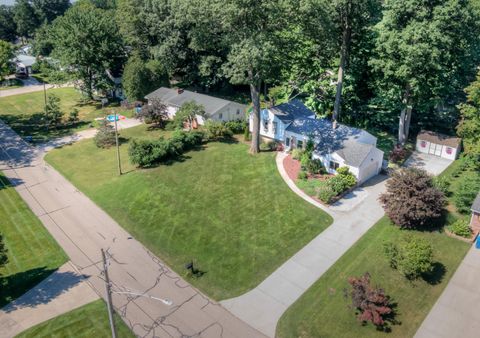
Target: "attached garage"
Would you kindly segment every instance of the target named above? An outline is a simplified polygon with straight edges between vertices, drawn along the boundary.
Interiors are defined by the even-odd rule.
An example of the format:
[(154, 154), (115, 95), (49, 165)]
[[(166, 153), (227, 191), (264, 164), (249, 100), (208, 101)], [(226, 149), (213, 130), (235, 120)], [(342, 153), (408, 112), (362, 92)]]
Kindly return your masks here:
[(416, 146), (416, 150), (422, 153), (430, 154), (436, 156), (452, 160), (455, 160), (458, 156), (460, 151), (461, 143), (461, 139), (456, 137), (448, 136), (443, 134), (430, 131), (421, 131), (417, 136)]

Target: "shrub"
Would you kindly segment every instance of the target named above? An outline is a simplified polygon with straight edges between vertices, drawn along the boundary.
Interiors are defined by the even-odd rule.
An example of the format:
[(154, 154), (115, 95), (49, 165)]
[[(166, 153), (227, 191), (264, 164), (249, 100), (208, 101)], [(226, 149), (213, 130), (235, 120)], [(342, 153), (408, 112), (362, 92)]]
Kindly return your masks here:
[(137, 165), (141, 167), (149, 167), (153, 165), (158, 162), (165, 160), (170, 156), (176, 152), (171, 142), (162, 138), (158, 140), (131, 140), (129, 148), (129, 155), (131, 163)]
[(389, 156), (389, 160), (394, 163), (397, 164), (402, 164), (406, 158), (408, 153), (405, 148), (402, 147), (397, 145), (394, 148), (391, 152)]
[(307, 172), (303, 170), (301, 170), (298, 174), (297, 178), (302, 180), (306, 180), (308, 177)]
[(313, 140), (312, 139), (308, 139), (306, 142), (305, 147), (305, 152), (310, 154), (310, 158), (314, 150), (315, 145)]
[(241, 134), (245, 132), (248, 128), (247, 127), (247, 122), (244, 120), (233, 120), (235, 121), (231, 121), (225, 122), (225, 126), (230, 130), (231, 130), (233, 134)]
[(232, 131), (226, 127), (226, 125), (220, 122), (215, 121), (211, 120), (207, 120), (204, 126), (206, 134), (206, 137), (210, 140), (228, 139), (232, 137), (233, 135)]
[(63, 113), (60, 108), (60, 98), (53, 94), (49, 94), (47, 100), (45, 110), (45, 120), (48, 127), (57, 127), (60, 123), (61, 122), (63, 117)]
[(480, 175), (476, 172), (470, 171), (464, 173), (459, 179), (458, 184), (458, 188), (454, 194), (453, 199), (455, 205), (457, 209), (460, 213), (466, 214), (470, 213), (470, 209), (473, 202), (475, 198), (480, 190)]
[(337, 194), (333, 189), (327, 182), (326, 180), (319, 185), (318, 190), (318, 197), (322, 202), (327, 203), (327, 204), (332, 202), (333, 200), (337, 195)]
[(451, 224), (448, 228), (449, 230), (456, 235), (466, 238), (470, 238), (472, 234), (472, 231), (468, 223), (468, 221), (461, 219), (460, 219)]
[(325, 181), (331, 186), (331, 187), (333, 191), (334, 191), (336, 195), (339, 195), (347, 189), (348, 189), (348, 187), (345, 181), (341, 175), (337, 175), (332, 177)]
[(433, 184), (438, 190), (442, 192), (446, 195), (447, 195), (451, 192), (449, 192), (450, 182), (449, 178), (444, 176), (433, 177)]
[(293, 159), (300, 160), (304, 152), (302, 149), (301, 149), (295, 148), (297, 149), (293, 149), (291, 153)]
[(352, 306), (360, 312), (357, 317), (359, 321), (366, 322), (370, 322), (376, 326), (381, 328), (387, 324), (387, 319), (389, 315), (393, 314), (393, 310), (390, 301), (390, 297), (386, 295), (383, 289), (372, 287), (370, 283), (370, 276), (368, 272), (360, 277), (349, 277), (348, 282), (352, 288), (350, 294), (352, 302)]
[(300, 158), (300, 163), (303, 170), (307, 170), (306, 169), (310, 164), (311, 158), (311, 154), (307, 152), (303, 152), (303, 153)]
[(319, 159), (311, 159), (308, 163), (306, 167), (307, 172), (311, 174), (321, 174), (325, 172), (325, 170), (322, 163)]
[(247, 141), (251, 141), (251, 134), (248, 128), (246, 128), (244, 132), (244, 140)]
[(69, 114), (68, 118), (68, 122), (73, 124), (78, 122), (79, 120), (79, 112), (77, 108), (73, 108), (71, 112)]
[(146, 124), (155, 124), (156, 126), (163, 127), (165, 123), (168, 118), (168, 109), (166, 105), (159, 99), (153, 99), (149, 100), (149, 104), (143, 106), (140, 111), (137, 115), (138, 118), (143, 120)]
[(103, 120), (100, 125), (95, 136), (94, 137), (94, 142), (97, 147), (102, 148), (108, 148), (114, 145), (115, 145), (116, 141), (115, 136), (115, 131), (113, 127), (105, 120)]
[(341, 167), (336, 170), (336, 171), (338, 175), (346, 175), (350, 174), (349, 169), (348, 167), (344, 166), (345, 167)]
[(395, 224), (403, 228), (410, 228), (424, 225), (429, 221), (440, 216), (445, 204), (445, 198), (443, 193), (434, 187), (431, 176), (421, 169), (412, 168), (410, 169), (404, 169), (394, 172), (391, 179), (386, 183), (387, 189), (386, 193), (382, 194), (379, 199), (386, 213)]
[(430, 273), (433, 271), (433, 250), (431, 245), (425, 240), (421, 238), (410, 236), (405, 236), (403, 240), (401, 240), (399, 244), (389, 242), (384, 244), (384, 251), (386, 256), (390, 263), (391, 267), (398, 270), (408, 279), (415, 279), (419, 277), (423, 274)]

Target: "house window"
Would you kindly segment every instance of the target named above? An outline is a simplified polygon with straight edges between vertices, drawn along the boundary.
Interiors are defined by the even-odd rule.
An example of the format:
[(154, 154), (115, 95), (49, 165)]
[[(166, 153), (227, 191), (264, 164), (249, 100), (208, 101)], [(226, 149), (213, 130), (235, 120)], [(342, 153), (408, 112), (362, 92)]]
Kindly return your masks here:
[(290, 145), (290, 139), (288, 136), (286, 139), (286, 146), (289, 147)]
[(263, 128), (265, 132), (268, 132), (268, 127), (269, 121), (268, 119), (264, 119), (263, 122)]
[(330, 161), (329, 164), (329, 168), (334, 170), (336, 171), (339, 167), (339, 163), (334, 161)]
[(222, 120), (223, 118), (223, 114), (221, 113), (219, 113), (219, 119)]
[(452, 154), (453, 150), (451, 147), (447, 147), (446, 149), (446, 153), (450, 155)]
[(426, 141), (421, 141), (421, 147), (424, 148), (426, 147)]
[(276, 134), (277, 130), (277, 122), (273, 122), (272, 125), (272, 130), (273, 134)]
[(297, 148), (302, 149), (303, 147), (303, 141), (302, 140), (298, 140), (297, 143)]
[(240, 115), (240, 109), (237, 109), (236, 114), (236, 115)]

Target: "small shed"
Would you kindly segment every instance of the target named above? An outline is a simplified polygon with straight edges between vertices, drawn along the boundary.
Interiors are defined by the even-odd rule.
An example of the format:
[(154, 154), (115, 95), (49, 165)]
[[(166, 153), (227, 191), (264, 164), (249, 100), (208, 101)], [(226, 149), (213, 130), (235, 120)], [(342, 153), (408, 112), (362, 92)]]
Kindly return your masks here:
[(471, 207), (472, 215), (471, 217), (470, 226), (473, 232), (480, 232), (480, 192), (479, 192)]
[(452, 160), (455, 160), (458, 156), (460, 151), (461, 143), (461, 139), (459, 138), (450, 136), (435, 132), (422, 130), (417, 136), (416, 146), (416, 150), (420, 152), (433, 155)]

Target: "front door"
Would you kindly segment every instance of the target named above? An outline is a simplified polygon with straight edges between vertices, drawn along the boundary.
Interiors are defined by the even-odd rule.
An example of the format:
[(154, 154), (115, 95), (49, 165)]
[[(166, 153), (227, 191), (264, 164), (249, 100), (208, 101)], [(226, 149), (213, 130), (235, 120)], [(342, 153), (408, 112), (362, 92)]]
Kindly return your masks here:
[(290, 141), (291, 149), (295, 149), (296, 147), (296, 137), (292, 136), (290, 139)]

